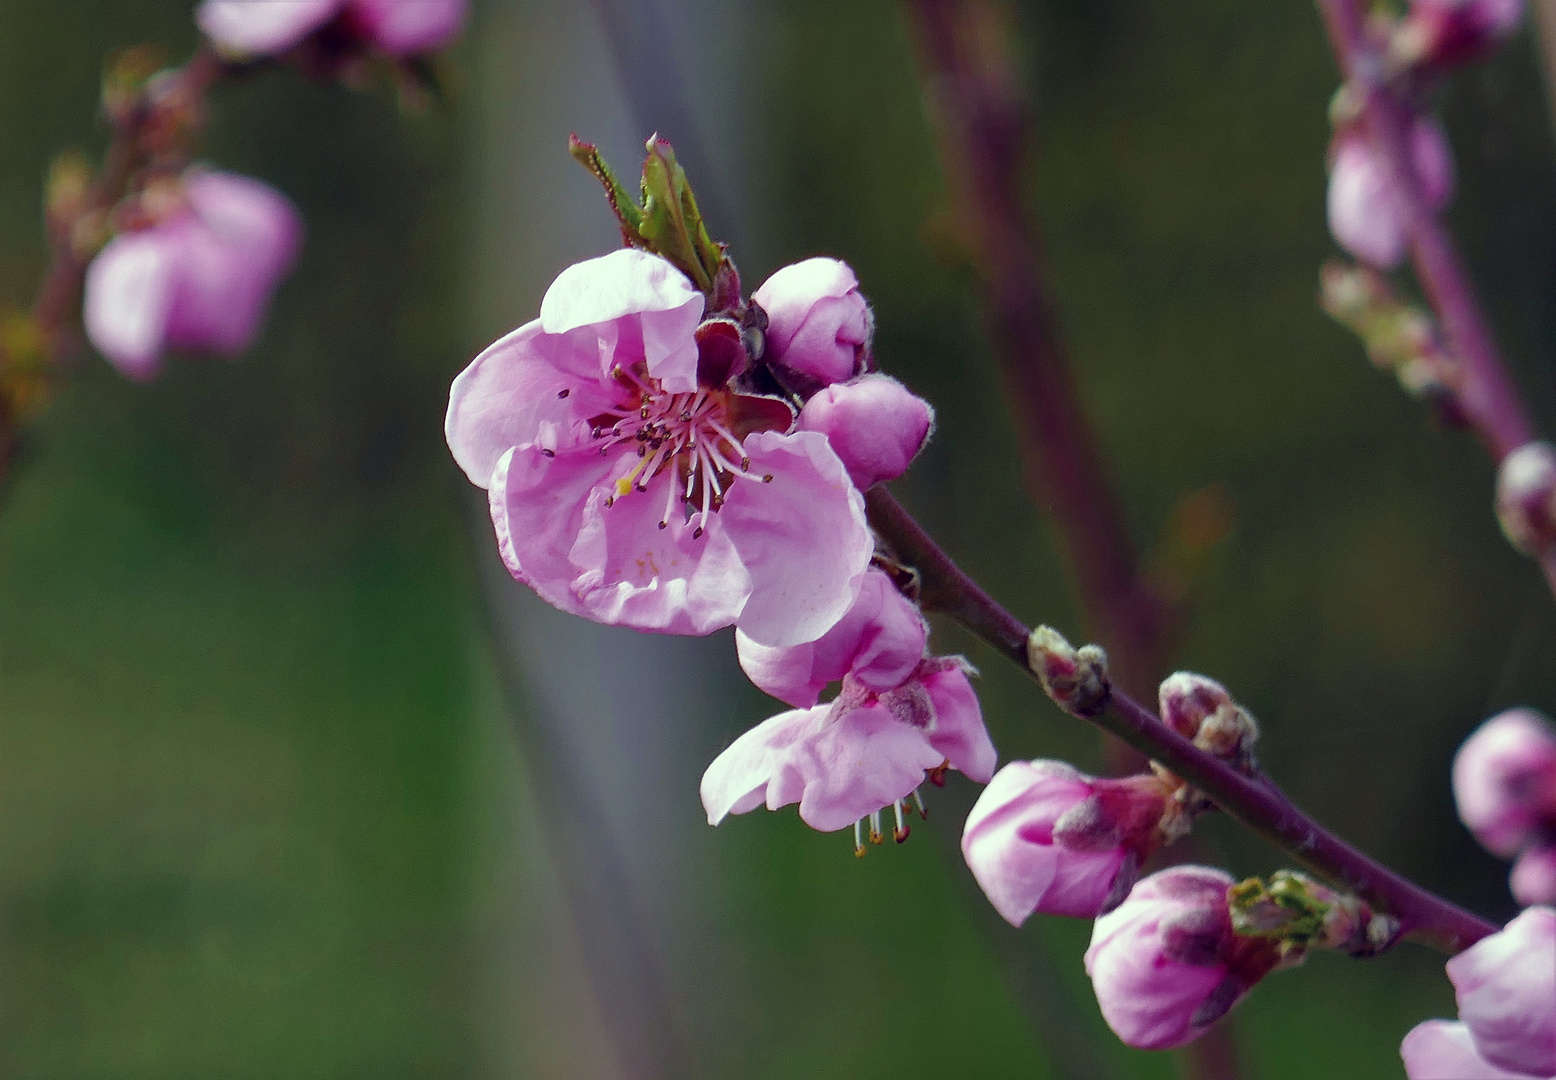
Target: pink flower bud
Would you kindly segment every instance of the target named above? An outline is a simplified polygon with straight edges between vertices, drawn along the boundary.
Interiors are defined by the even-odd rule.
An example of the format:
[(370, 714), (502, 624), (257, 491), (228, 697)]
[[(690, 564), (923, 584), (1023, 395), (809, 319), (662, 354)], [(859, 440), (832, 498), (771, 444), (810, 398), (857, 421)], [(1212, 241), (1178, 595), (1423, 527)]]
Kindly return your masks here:
[(1190, 1043), (1227, 1012), (1261, 978), (1277, 965), (1277, 946), (1268, 939), (1236, 936), (1230, 922), (1228, 895), (1234, 879), (1216, 868), (1178, 865), (1141, 880), (1118, 908), (1098, 918), (1084, 961), (1105, 1020), (1124, 1043), (1142, 1049), (1165, 1049)]
[(752, 682), (770, 695), (799, 708), (815, 706), (824, 687), (849, 675), (866, 688), (879, 693), (897, 688), (914, 673), (923, 657), (929, 629), (917, 606), (901, 594), (884, 572), (872, 568), (864, 574), (858, 599), (837, 624), (817, 641), (784, 647), (764, 646), (738, 630), (736, 637), (740, 663)]
[(1499, 466), (1496, 491), (1497, 514), (1503, 530), (1511, 544), (1523, 553), (1537, 556), (1556, 542), (1556, 448), (1544, 440), (1525, 444), (1507, 455)]
[(1511, 921), (1502, 931), (1482, 940), (1447, 962), (1447, 972), (1455, 987), (1461, 1021), (1466, 1022), (1479, 1054), (1494, 1066), (1539, 1077), (1556, 1075), (1556, 909), (1533, 906)]
[(1184, 737), (1192, 739), (1197, 735), (1204, 720), (1221, 708), (1236, 706), (1231, 696), (1221, 684), (1207, 677), (1190, 672), (1178, 672), (1171, 675), (1159, 685), (1159, 707), (1163, 721)]
[[(1339, 132), (1333, 144), (1327, 208), (1330, 228), (1337, 242), (1357, 258), (1384, 270), (1399, 265), (1409, 241), (1408, 223), (1402, 197), (1370, 144), (1358, 129)], [(1453, 162), (1446, 138), (1434, 119), (1419, 117), (1410, 132), (1411, 161), (1427, 208), (1437, 210), (1447, 205), (1453, 189)]]
[(867, 369), (867, 355), (873, 331), (873, 316), (850, 266), (839, 260), (817, 256), (779, 269), (757, 289), (751, 298), (768, 314), (765, 360), (799, 393), (807, 394), (822, 386), (849, 379)]
[(1510, 877), (1510, 889), (1518, 903), (1525, 906), (1542, 905), (1556, 905), (1556, 843), (1535, 846), (1526, 851), (1517, 859)]
[(811, 397), (800, 413), (799, 429), (824, 433), (847, 469), (856, 487), (863, 491), (876, 484), (900, 477), (926, 442), (933, 427), (933, 409), (892, 377), (873, 373), (852, 380), (827, 386)]
[(196, 22), (215, 46), (224, 53), (241, 57), (268, 56), (287, 51), (335, 19), (350, 38), (368, 42), (392, 56), (416, 55), (438, 49), (449, 43), (463, 25), (466, 0), (204, 0), (196, 10)]
[(1419, 1024), (1406, 1035), (1400, 1049), (1408, 1080), (1542, 1080), (1522, 1073), (1508, 1071), (1492, 1065), (1480, 1056), (1466, 1023), (1441, 1020), (1430, 1020)]
[(1542, 715), (1532, 710), (1515, 708), (1486, 721), (1460, 748), (1453, 764), (1452, 783), (1460, 818), (1489, 851), (1505, 857), (1514, 856), (1556, 823), (1556, 734)]
[(962, 845), (965, 860), (996, 911), (1017, 927), (1035, 912), (1093, 918), (1113, 899), (1121, 899), (1133, 882), (1134, 868), (1161, 842), (1161, 825), (1171, 802), (1161, 783), (1149, 775), (1116, 780), (1094, 780), (1062, 761), (1013, 762), (1000, 770), (983, 792), (966, 820)]

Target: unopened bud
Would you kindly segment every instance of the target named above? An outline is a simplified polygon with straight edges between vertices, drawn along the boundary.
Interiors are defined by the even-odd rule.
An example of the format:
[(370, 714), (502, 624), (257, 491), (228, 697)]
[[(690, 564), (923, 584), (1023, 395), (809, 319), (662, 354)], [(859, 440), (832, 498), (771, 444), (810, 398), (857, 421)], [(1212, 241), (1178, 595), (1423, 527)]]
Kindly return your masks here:
[(1189, 672), (1177, 672), (1163, 681), (1159, 689), (1159, 705), (1163, 722), (1205, 751), (1233, 763), (1246, 770), (1252, 767), (1252, 748), (1258, 736), (1257, 724), (1249, 713), (1236, 703), (1221, 684), (1204, 676)]
[(1482, 724), (1458, 750), (1452, 768), (1452, 785), (1460, 819), (1486, 848), (1499, 856), (1512, 857), (1549, 835), (1556, 835), (1556, 732), (1541, 713), (1523, 708), (1506, 711)]
[(1268, 885), (1254, 877), (1234, 886), (1229, 895), (1232, 927), (1241, 935), (1268, 939), (1278, 944), (1284, 962), (1295, 962), (1308, 947), (1330, 948), (1358, 956), (1373, 956), (1396, 943), (1400, 928), (1398, 921), (1373, 912), (1370, 906), (1351, 894), (1335, 890), (1302, 873), (1286, 870), (1275, 872)]
[(1503, 531), (1515, 548), (1528, 555), (1538, 556), (1556, 543), (1556, 448), (1546, 441), (1535, 441), (1518, 448), (1504, 458), (1499, 468), (1496, 490), (1496, 509)]
[(1104, 710), (1111, 692), (1105, 651), (1097, 645), (1086, 645), (1077, 650), (1059, 632), (1048, 626), (1040, 626), (1031, 632), (1027, 644), (1027, 659), (1030, 670), (1037, 675), (1047, 694), (1066, 711), (1081, 717), (1096, 716)]
[(863, 491), (877, 483), (893, 480), (902, 475), (928, 440), (934, 425), (933, 409), (894, 378), (881, 374), (870, 374), (825, 387), (808, 400), (799, 417), (799, 428), (824, 434), (843, 463), (856, 487)]
[(817, 256), (779, 269), (753, 293), (752, 298), (768, 316), (766, 360), (778, 378), (790, 389), (806, 397), (822, 387), (847, 380), (870, 369), (869, 348), (874, 326), (873, 316), (852, 269), (840, 260)]

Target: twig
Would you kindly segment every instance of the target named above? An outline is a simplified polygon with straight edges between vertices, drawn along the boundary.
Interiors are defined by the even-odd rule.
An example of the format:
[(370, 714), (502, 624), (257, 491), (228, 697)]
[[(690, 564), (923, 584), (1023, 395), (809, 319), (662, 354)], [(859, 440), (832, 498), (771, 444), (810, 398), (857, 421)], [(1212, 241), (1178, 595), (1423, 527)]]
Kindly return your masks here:
[(1081, 608), (1113, 658), (1119, 683), (1143, 694), (1160, 679), (1170, 646), (1171, 626), (1165, 604), (1141, 577), (1136, 553), (1075, 389), (1054, 309), (1043, 277), (1039, 232), (1024, 200), (1030, 122), (1009, 67), (1002, 24), (983, 0), (907, 0), (905, 7), (918, 44), (921, 66), (941, 145), (940, 158), (952, 184), (984, 287), (991, 336), (1017, 421), (1025, 480), (1034, 501), (1048, 512), (1075, 573)]
[[(1379, 910), (1399, 919), (1403, 936), (1452, 954), (1496, 931), (1496, 927), (1412, 883), (1344, 842), (1304, 814), (1263, 773), (1250, 777), (1184, 739), (1121, 688), (1113, 688), (1106, 710), (1090, 720), (1193, 785), (1226, 813), (1313, 872), (1355, 893)], [(1028, 627), (1003, 608), (949, 558), (886, 489), (879, 486), (865, 495), (871, 524), (903, 562), (916, 568), (921, 576), (924, 607), (946, 613), (1035, 678), (1027, 662)]]
[[(1426, 200), (1410, 152), (1411, 107), (1389, 86), (1387, 64), (1368, 36), (1365, 15), (1358, 0), (1316, 0), (1342, 75), (1357, 91), (1364, 133), (1390, 180), (1408, 223), (1412, 261), (1416, 278), (1438, 318), (1452, 352), (1460, 366), (1461, 377), (1454, 396), (1457, 409), (1499, 465), (1512, 451), (1536, 439), (1536, 428), (1501, 356), (1454, 239)], [(1556, 593), (1556, 550), (1554, 546), (1537, 557), (1552, 591)]]

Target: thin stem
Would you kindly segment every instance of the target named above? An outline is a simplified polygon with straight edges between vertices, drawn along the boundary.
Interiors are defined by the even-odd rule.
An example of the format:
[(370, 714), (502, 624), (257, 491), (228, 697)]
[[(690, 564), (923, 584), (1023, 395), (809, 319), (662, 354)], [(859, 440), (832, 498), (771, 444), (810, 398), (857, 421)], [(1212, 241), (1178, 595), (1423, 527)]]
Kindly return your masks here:
[[(1400, 921), (1403, 936), (1453, 954), (1496, 931), (1496, 927), (1412, 883), (1333, 835), (1301, 811), (1264, 774), (1246, 775), (1180, 736), (1121, 688), (1114, 688), (1105, 711), (1090, 720), (1193, 785), (1226, 813), (1313, 872), (1350, 891)], [(1027, 662), (1028, 627), (1003, 608), (953, 562), (885, 488), (876, 487), (865, 495), (871, 524), (897, 557), (919, 571), (924, 608), (946, 613), (1035, 678)]]
[(1463, 380), (1456, 397), (1465, 417), (1497, 462), (1536, 437), (1534, 426), (1498, 350), (1482, 308), (1453, 239), (1427, 202), (1409, 150), (1414, 112), (1388, 85), (1385, 63), (1368, 36), (1364, 13), (1358, 0), (1316, 0), (1343, 76), (1359, 91), (1364, 131), (1399, 197), (1409, 225), (1412, 259), (1417, 279), (1437, 315), (1452, 351), (1462, 366)]
[(1025, 479), (1034, 502), (1049, 513), (1076, 578), (1081, 608), (1114, 661), (1120, 683), (1139, 693), (1157, 683), (1169, 651), (1171, 631), (1167, 608), (1140, 576), (1137, 555), (1080, 402), (1043, 273), (1038, 228), (1024, 200), (1032, 123), (1009, 64), (1005, 29), (991, 6), (978, 0), (907, 0), (905, 7), (914, 34), (946, 170), (986, 294), (986, 313), (997, 358), (1015, 412)]

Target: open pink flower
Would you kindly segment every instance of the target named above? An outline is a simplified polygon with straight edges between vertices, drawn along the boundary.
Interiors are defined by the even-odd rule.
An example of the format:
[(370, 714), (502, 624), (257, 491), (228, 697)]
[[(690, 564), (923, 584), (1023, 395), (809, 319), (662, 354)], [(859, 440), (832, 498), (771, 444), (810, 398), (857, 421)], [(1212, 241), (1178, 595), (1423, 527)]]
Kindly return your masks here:
[(1114, 780), (1096, 780), (1057, 760), (1007, 763), (983, 791), (967, 819), (961, 846), (967, 863), (994, 908), (1011, 924), (1019, 926), (1034, 912), (1094, 919), (1110, 899), (1121, 899), (1133, 883), (1134, 870), (1160, 843), (1160, 826), (1168, 810), (1170, 796), (1156, 776), (1146, 775)]
[(928, 774), (934, 780), (945, 767), (955, 768), (981, 784), (991, 777), (997, 759), (961, 658), (925, 659), (913, 676), (898, 688), (878, 695), (845, 678), (843, 692), (834, 703), (778, 714), (741, 736), (710, 765), (702, 781), (701, 796), (710, 824), (717, 825), (730, 813), (745, 813), (765, 803), (772, 810), (798, 801), (801, 820), (823, 832), (855, 825), (856, 850), (862, 853), (862, 819), (870, 819), (871, 839), (880, 842), (882, 809), (890, 806), (896, 816), (896, 838), (907, 838), (902, 813)]
[(1512, 858), (1525, 848), (1540, 841), (1556, 840), (1556, 732), (1541, 714), (1529, 709), (1512, 709), (1485, 721), (1462, 745), (1453, 764), (1452, 783), (1460, 819), (1491, 852)]
[(92, 344), (126, 376), (145, 380), (158, 373), (166, 349), (202, 350), (233, 356), (249, 348), (261, 324), (271, 293), (292, 263), (300, 243), (303, 223), (284, 196), (257, 180), (222, 172), (190, 171), (182, 185), (183, 205), (155, 225), (115, 236), (93, 260), (86, 275), (82, 317)]
[(1531, 1074), (1503, 1069), (1491, 1064), (1479, 1053), (1468, 1026), (1464, 1023), (1437, 1019), (1420, 1023), (1405, 1036), (1400, 1049), (1408, 1080), (1556, 1080), (1556, 1077), (1535, 1076)]
[(752, 682), (768, 694), (796, 707), (814, 707), (826, 686), (849, 675), (868, 690), (880, 692), (896, 689), (914, 673), (923, 658), (929, 629), (917, 606), (901, 594), (885, 573), (872, 567), (864, 576), (857, 599), (840, 621), (816, 641), (783, 647), (762, 646), (740, 630), (735, 636), (741, 665)]
[(204, 0), (195, 13), (198, 26), (221, 51), (240, 56), (266, 56), (286, 51), (336, 19), (348, 35), (369, 42), (389, 55), (402, 56), (434, 51), (446, 45), (459, 33), (465, 14), (465, 0)]
[[(1391, 269), (1402, 260), (1410, 239), (1403, 200), (1364, 134), (1354, 129), (1338, 133), (1333, 146), (1327, 205), (1330, 229), (1338, 243), (1356, 257), (1380, 269)], [(1409, 136), (1412, 162), (1427, 208), (1435, 210), (1445, 207), (1453, 191), (1453, 166), (1451, 152), (1441, 128), (1429, 116), (1416, 119)]]
[(1231, 926), (1227, 892), (1235, 881), (1218, 868), (1178, 865), (1141, 880), (1118, 908), (1098, 918), (1084, 961), (1105, 1020), (1125, 1044), (1144, 1049), (1163, 1049), (1184, 1045), (1198, 1037), (1277, 964), (1276, 946), (1268, 940), (1236, 935)]
[(779, 400), (742, 395), (729, 380), (741, 372), (730, 360), (729, 324), (715, 319), (699, 327), (705, 299), (671, 263), (637, 249), (624, 249), (563, 270), (544, 297), (539, 318), (491, 345), (455, 379), (445, 430), (452, 454), (474, 483), (487, 489), (499, 544), (510, 571), (558, 608), (606, 623), (671, 633), (703, 634), (734, 623), (757, 644), (783, 646), (815, 641), (852, 606), (874, 548), (859, 494), (823, 435), (791, 431), (794, 410)]
[(874, 325), (869, 305), (859, 291), (857, 278), (848, 264), (832, 258), (816, 257), (780, 268), (753, 293), (752, 298), (768, 315), (765, 360), (789, 387), (807, 397), (822, 386), (847, 380), (868, 369), (869, 347)]
[(1484, 939), (1447, 961), (1447, 972), (1455, 988), (1461, 1020), (1467, 1025), (1480, 1055), (1497, 1067), (1540, 1077), (1556, 1075), (1556, 909), (1533, 906), (1511, 921), (1502, 931)]

